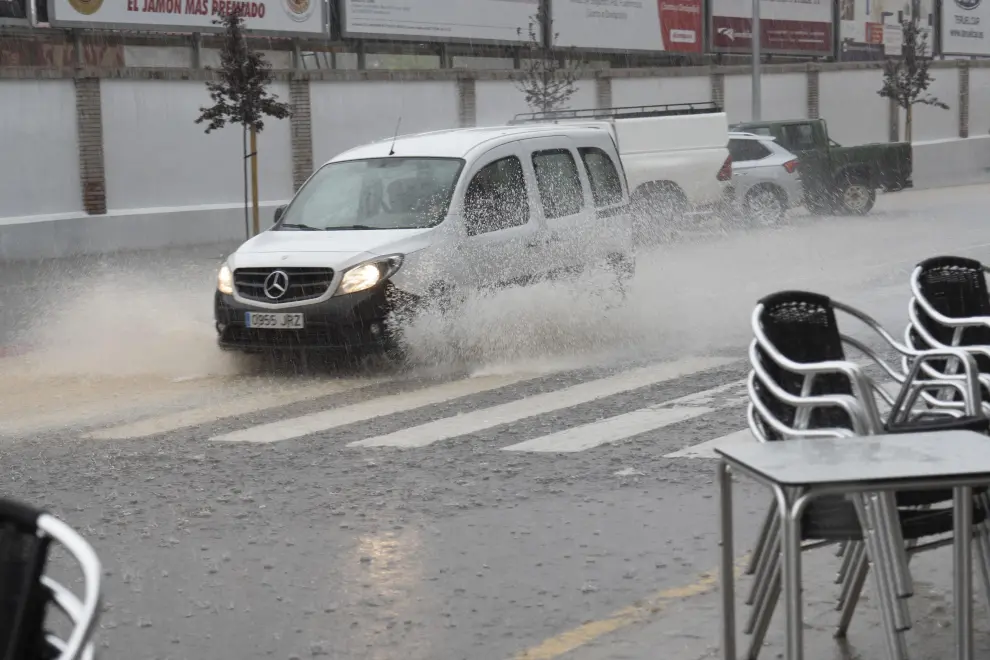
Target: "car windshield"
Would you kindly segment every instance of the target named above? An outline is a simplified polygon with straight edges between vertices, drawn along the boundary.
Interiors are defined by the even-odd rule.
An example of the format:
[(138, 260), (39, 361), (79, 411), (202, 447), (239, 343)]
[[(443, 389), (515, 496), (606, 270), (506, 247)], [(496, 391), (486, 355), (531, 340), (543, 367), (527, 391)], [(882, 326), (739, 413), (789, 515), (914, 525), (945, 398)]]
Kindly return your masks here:
[(274, 229), (311, 231), (399, 229), (425, 228), (436, 225), (445, 217), (456, 182), (464, 163), (462, 159), (389, 157), (331, 163), (318, 170), (299, 192)]

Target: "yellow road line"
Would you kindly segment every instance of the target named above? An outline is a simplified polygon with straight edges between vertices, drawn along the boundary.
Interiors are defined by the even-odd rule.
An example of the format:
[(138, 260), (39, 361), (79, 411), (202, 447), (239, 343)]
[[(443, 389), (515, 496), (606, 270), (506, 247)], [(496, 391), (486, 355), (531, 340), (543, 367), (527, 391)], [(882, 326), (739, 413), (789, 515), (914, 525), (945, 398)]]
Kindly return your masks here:
[[(719, 582), (717, 569), (702, 573), (697, 581), (689, 585), (665, 589), (649, 597), (638, 604), (626, 607), (601, 620), (592, 621), (560, 634), (515, 655), (513, 660), (554, 660), (605, 635), (646, 620), (663, 610), (673, 602), (705, 594), (715, 589)], [(748, 560), (748, 555), (737, 560), (735, 572), (737, 579)]]

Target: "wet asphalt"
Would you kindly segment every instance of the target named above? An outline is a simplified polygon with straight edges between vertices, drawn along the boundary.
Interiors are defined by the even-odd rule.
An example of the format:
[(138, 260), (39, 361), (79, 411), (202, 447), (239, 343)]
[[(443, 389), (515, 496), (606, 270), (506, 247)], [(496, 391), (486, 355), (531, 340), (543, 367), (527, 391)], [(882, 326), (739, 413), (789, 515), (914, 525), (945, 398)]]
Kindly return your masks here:
[[(736, 381), (744, 376), (748, 313), (757, 297), (785, 287), (814, 288), (867, 309), (898, 335), (905, 321), (907, 275), (916, 261), (940, 252), (990, 260), (990, 230), (981, 220), (989, 189), (976, 187), (885, 196), (868, 218), (814, 218), (798, 213), (779, 228), (724, 226), (680, 238), (639, 258), (644, 281), (637, 304), (655, 310), (656, 342), (642, 343), (643, 332), (608, 354), (516, 384), (273, 444), (247, 445), (208, 442), (218, 434), (401, 392), (441, 378), (457, 378), (462, 364), (442, 376), (413, 369), (378, 372), (381, 384), (135, 439), (95, 440), (83, 436), (90, 423), (68, 421), (36, 433), (4, 433), (0, 417), (0, 493), (52, 510), (91, 540), (104, 563), (105, 607), (97, 639), (104, 658), (222, 659), (298, 658), (503, 660), (656, 594), (695, 584), (717, 564), (717, 502), (710, 459), (666, 458), (667, 454), (744, 428), (744, 409), (736, 404), (618, 442), (571, 454), (528, 454), (500, 451), (508, 445)], [(208, 246), (151, 254), (110, 256), (44, 264), (5, 264), (0, 279), (0, 345), (30, 347), (37, 318), (65, 297), (82, 297), (93, 278), (132, 272), (211, 295), (211, 276), (228, 246)], [(720, 356), (732, 360), (723, 366), (413, 449), (346, 447), (348, 442), (566, 387), (652, 362), (689, 356)], [(533, 658), (706, 658), (717, 641), (718, 621), (709, 593), (676, 599), (646, 622), (577, 645), (551, 644)], [(765, 505), (765, 494), (746, 483), (736, 488), (737, 549), (745, 550)], [(6, 368), (18, 378), (19, 397), (49, 397), (60, 380)], [(670, 636), (689, 620), (696, 627), (691, 645)], [(931, 588), (944, 590), (948, 574), (932, 569)], [(861, 635), (880, 635), (867, 608)], [(118, 418), (143, 415), (121, 403)], [(331, 367), (367, 375), (369, 366)], [(107, 385), (102, 375), (92, 377), (93, 389)], [(763, 657), (779, 657), (779, 645)]]

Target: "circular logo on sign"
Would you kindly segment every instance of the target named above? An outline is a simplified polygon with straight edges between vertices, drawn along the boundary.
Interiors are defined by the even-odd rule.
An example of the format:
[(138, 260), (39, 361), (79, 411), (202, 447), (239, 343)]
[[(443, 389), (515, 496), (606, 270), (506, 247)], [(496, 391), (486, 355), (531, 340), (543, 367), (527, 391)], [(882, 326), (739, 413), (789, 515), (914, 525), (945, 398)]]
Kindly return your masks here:
[(968, 11), (973, 10), (979, 6), (982, 0), (954, 0), (955, 4), (960, 8)]
[(305, 22), (310, 18), (316, 6), (315, 0), (283, 0), (283, 5), (289, 17), (293, 20), (299, 22)]
[(97, 12), (101, 7), (103, 3), (103, 0), (68, 0), (70, 5), (79, 13), (85, 15), (91, 15)]

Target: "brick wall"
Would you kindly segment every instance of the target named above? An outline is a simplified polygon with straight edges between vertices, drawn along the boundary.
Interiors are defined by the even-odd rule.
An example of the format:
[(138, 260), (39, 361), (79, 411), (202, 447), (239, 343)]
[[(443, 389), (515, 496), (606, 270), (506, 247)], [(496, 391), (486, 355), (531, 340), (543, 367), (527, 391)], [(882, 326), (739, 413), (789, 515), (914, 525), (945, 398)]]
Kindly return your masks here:
[(81, 185), (84, 211), (92, 215), (101, 215), (107, 213), (106, 186), (104, 161), (100, 80), (97, 78), (85, 77), (75, 79), (76, 110), (78, 130)]

